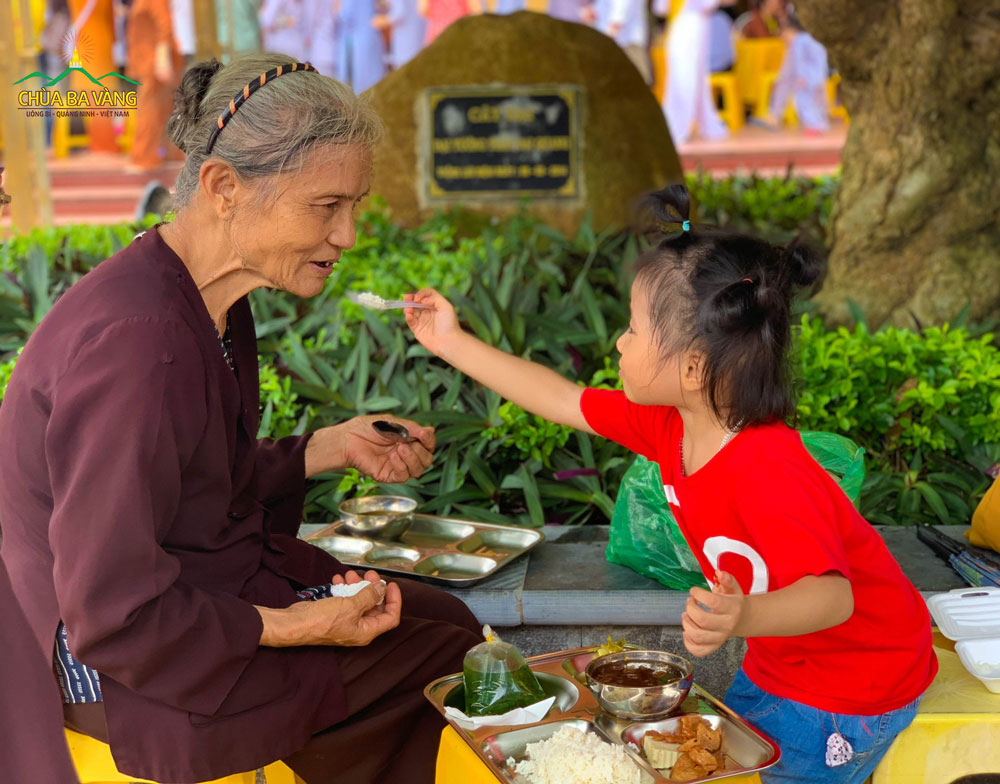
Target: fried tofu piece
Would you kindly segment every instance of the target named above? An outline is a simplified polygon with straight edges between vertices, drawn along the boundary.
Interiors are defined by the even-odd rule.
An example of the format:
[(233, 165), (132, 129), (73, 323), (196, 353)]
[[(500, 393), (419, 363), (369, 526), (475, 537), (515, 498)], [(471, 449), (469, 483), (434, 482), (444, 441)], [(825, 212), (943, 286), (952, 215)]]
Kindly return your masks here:
[(696, 733), (696, 737), (702, 747), (711, 752), (717, 751), (721, 747), (722, 735), (722, 729), (712, 729), (707, 723), (703, 722), (698, 727)]
[(707, 775), (706, 771), (695, 763), (688, 754), (683, 754), (678, 760), (672, 769), (669, 777), (671, 781), (692, 781), (703, 778)]
[(687, 752), (688, 755), (697, 766), (703, 768), (709, 773), (715, 771), (718, 767), (718, 763), (713, 754), (705, 749), (700, 747), (695, 747)]

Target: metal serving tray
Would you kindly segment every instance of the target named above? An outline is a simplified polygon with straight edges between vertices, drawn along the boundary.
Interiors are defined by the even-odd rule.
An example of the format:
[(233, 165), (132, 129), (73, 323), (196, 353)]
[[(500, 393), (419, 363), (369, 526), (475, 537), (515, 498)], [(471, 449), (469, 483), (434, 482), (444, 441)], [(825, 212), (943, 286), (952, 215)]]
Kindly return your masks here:
[(339, 521), (306, 537), (308, 541), (330, 553), (344, 564), (413, 577), (440, 584), (463, 587), (475, 584), (533, 548), (545, 539), (543, 534), (536, 530), (413, 513), (409, 528), (395, 539), (388, 541), (349, 534)]
[[(648, 764), (639, 752), (628, 744), (647, 730), (669, 730), (680, 715), (694, 713), (702, 715), (714, 727), (723, 727), (723, 750), (739, 767), (696, 780), (689, 784), (710, 783), (750, 774), (773, 766), (780, 759), (780, 750), (772, 740), (694, 684), (689, 695), (672, 717), (655, 721), (638, 721), (618, 719), (602, 710), (588, 689), (573, 677), (572, 672), (581, 673), (595, 655), (597, 647), (586, 647), (529, 658), (527, 662), (538, 677), (543, 690), (557, 700), (544, 720), (534, 724), (504, 727), (488, 726), (468, 730), (448, 721), (499, 780), (508, 784), (525, 784), (525, 779), (506, 765), (509, 758), (519, 763), (524, 758), (526, 744), (546, 739), (566, 725), (595, 734), (603, 740), (623, 746), (640, 771), (642, 784), (662, 784), (671, 781)], [(464, 708), (464, 689), (462, 673), (436, 679), (424, 689), (424, 695), (448, 719), (444, 711), (445, 706)]]

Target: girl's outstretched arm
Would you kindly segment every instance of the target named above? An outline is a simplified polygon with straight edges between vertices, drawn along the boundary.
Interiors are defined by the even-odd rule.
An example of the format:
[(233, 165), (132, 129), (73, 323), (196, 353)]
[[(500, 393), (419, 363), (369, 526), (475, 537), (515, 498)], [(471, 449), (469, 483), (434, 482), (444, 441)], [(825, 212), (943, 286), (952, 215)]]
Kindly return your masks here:
[(580, 403), (583, 388), (546, 367), (512, 355), (484, 343), (461, 329), (452, 305), (436, 291), (428, 288), (413, 295), (407, 295), (405, 299), (431, 305), (432, 309), (406, 309), (406, 320), (418, 341), (427, 349), (459, 370), (526, 410), (550, 421), (594, 434), (581, 412)]

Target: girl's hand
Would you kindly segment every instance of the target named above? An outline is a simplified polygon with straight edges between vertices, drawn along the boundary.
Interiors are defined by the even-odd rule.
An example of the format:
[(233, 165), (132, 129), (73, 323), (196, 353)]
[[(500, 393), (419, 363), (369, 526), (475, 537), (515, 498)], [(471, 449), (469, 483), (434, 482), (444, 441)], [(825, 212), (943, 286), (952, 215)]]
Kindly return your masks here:
[(406, 321), (417, 340), (434, 355), (441, 356), (445, 352), (449, 340), (462, 333), (455, 311), (451, 303), (433, 288), (426, 288), (414, 294), (406, 294), (403, 300), (432, 305), (430, 309), (407, 308), (405, 315)]
[[(683, 638), (685, 646), (693, 656), (704, 657), (715, 651), (729, 638), (733, 636), (746, 611), (747, 599), (735, 578), (729, 573), (717, 571), (715, 585), (711, 592), (699, 587), (691, 588), (685, 611), (682, 616)], [(703, 604), (708, 610), (702, 609)]]

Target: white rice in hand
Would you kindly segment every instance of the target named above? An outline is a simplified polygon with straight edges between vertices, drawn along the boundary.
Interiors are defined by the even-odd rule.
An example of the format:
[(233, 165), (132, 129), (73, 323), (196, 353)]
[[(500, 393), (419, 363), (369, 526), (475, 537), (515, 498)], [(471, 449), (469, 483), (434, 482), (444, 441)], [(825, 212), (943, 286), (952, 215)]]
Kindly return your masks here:
[(594, 734), (571, 727), (564, 727), (547, 739), (526, 745), (526, 759), (515, 765), (513, 759), (508, 760), (508, 766), (532, 784), (641, 784), (641, 771), (628, 756), (623, 748), (607, 743)]

